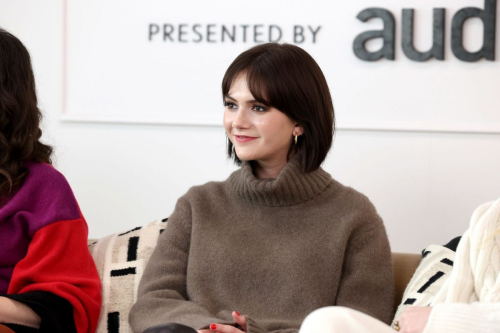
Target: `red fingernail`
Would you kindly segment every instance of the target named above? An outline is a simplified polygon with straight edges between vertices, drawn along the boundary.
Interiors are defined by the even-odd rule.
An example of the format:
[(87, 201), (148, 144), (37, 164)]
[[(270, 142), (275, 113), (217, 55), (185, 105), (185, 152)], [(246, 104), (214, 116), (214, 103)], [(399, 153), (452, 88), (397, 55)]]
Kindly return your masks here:
[(217, 327), (217, 325), (215, 324), (211, 324), (210, 327), (211, 330), (215, 330)]
[(236, 310), (235, 312), (237, 316), (241, 316)]

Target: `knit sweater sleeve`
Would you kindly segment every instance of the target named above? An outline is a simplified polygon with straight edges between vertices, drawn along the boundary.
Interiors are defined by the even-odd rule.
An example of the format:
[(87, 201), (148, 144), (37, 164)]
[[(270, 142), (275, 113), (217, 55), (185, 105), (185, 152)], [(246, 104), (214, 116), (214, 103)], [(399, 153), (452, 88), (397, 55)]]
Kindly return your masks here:
[(40, 332), (72, 332), (85, 333), (94, 332), (98, 320), (101, 302), (100, 287), (100, 281), (94, 263), (87, 246), (87, 226), (85, 221), (82, 217), (75, 220), (55, 222), (37, 231), (30, 243), (27, 255), (15, 267), (9, 287), (7, 295), (1, 295), (23, 303), (32, 308), (41, 318)]
[(229, 318), (219, 318), (198, 304), (188, 299), (186, 281), (191, 233), (191, 206), (186, 199), (180, 197), (173, 212), (170, 217), (166, 229), (158, 239), (158, 243), (146, 267), (139, 286), (137, 300), (129, 314), (129, 322), (134, 332), (139, 333), (153, 326), (166, 323), (180, 323), (197, 329), (208, 328), (211, 323), (234, 324)]
[(298, 333), (298, 331), (300, 330), (291, 328), (292, 329), (284, 329), (280, 330), (268, 331), (262, 327), (252, 319), (250, 317), (246, 316), (247, 321), (246, 326), (247, 324), (247, 333)]
[(430, 315), (429, 320), (424, 330), (424, 333), (475, 333), (496, 332), (500, 325), (500, 303), (476, 303), (471, 304), (459, 303), (443, 303), (434, 305)]
[(373, 214), (365, 214), (363, 225), (365, 229), (353, 235), (352, 239), (348, 242), (342, 270), (342, 274), (335, 305), (347, 307), (360, 311), (384, 322), (389, 325), (393, 313), (394, 293), (394, 280), (390, 247), (385, 229), (381, 219), (373, 210)]

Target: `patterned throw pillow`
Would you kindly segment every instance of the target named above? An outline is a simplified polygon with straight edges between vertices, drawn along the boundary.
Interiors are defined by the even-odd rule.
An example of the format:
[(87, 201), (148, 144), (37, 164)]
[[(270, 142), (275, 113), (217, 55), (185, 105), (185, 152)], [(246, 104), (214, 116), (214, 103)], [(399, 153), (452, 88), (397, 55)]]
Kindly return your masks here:
[(133, 333), (128, 323), (128, 314), (137, 297), (138, 286), (146, 265), (157, 243), (158, 237), (165, 228), (167, 219), (155, 221), (140, 227), (121, 233), (107, 236), (89, 245), (89, 249), (94, 259), (102, 284), (102, 307), (96, 333)]
[(402, 302), (398, 307), (394, 319), (395, 321), (408, 306), (429, 306), (435, 296), (449, 276), (453, 266), (453, 262), (455, 258), (455, 252), (461, 237), (456, 237), (445, 246), (439, 245), (430, 245), (422, 251), (422, 260), (405, 290), (403, 295)]

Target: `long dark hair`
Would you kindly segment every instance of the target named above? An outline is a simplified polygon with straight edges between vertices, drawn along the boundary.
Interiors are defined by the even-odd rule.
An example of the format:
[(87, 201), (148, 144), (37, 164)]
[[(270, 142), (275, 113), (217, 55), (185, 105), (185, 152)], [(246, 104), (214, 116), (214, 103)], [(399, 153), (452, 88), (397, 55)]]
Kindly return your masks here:
[[(53, 151), (53, 147), (40, 143), (41, 134), (40, 123), (42, 116), (37, 104), (36, 90), (34, 77), (29, 53), (23, 44), (15, 36), (0, 28), (0, 199), (5, 199), (14, 193), (21, 185), (27, 173), (25, 166), (26, 161), (40, 162), (52, 164), (51, 156)], [(3, 200), (0, 200), (1, 205)]]
[[(249, 89), (255, 99), (267, 106), (275, 107), (304, 128), (304, 134), (298, 138), (298, 144), (295, 146), (290, 136), (289, 157), (293, 149), (297, 149), (303, 172), (311, 172), (320, 167), (332, 145), (335, 128), (335, 118), (333, 104), (328, 85), (322, 71), (314, 59), (305, 51), (299, 47), (288, 44), (267, 43), (255, 46), (240, 54), (228, 68), (222, 82), (222, 94), (223, 100), (228, 94), (233, 80), (241, 73), (245, 73)], [(227, 138), (227, 149), (228, 157), (233, 159), (236, 164), (241, 164), (231, 141)]]

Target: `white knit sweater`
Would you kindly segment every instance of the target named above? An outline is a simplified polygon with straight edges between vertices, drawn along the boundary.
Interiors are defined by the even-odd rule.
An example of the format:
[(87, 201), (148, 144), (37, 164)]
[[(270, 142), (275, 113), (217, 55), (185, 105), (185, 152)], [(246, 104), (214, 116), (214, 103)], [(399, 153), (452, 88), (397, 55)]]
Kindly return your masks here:
[(484, 204), (477, 208), (473, 214), (470, 226), (463, 236), (458, 247), (451, 275), (437, 295), (432, 305), (433, 309), (424, 333), (500, 333), (500, 200)]

